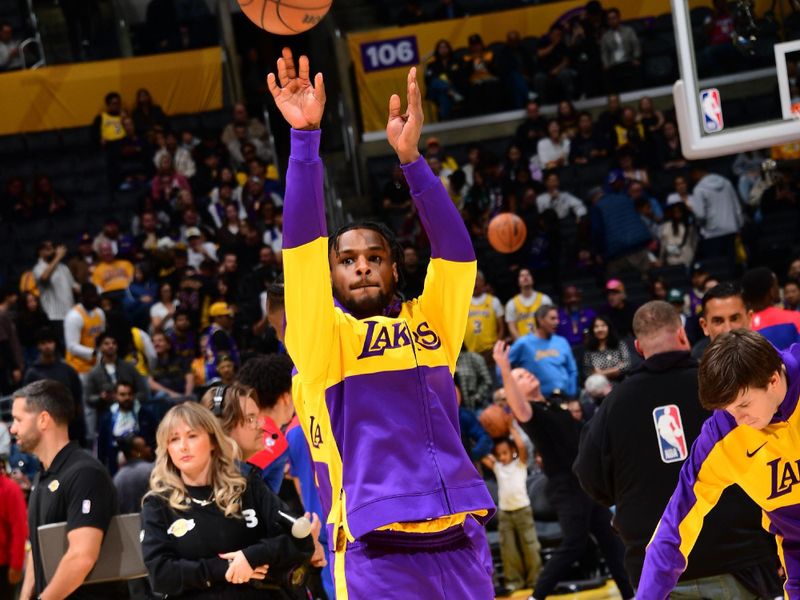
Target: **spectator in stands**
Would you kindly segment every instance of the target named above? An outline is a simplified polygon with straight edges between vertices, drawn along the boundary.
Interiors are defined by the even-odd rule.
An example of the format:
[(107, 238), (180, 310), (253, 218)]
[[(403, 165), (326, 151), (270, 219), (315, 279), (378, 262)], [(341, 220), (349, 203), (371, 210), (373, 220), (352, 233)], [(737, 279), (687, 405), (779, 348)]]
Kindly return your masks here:
[(624, 107), (622, 110), (619, 123), (614, 126), (615, 144), (615, 148), (618, 149), (625, 147), (636, 156), (644, 156), (648, 146), (649, 139), (642, 123), (636, 121), (636, 111), (631, 107)]
[(172, 132), (167, 132), (164, 137), (164, 144), (155, 154), (153, 160), (155, 166), (161, 168), (161, 158), (168, 154), (172, 159), (172, 164), (176, 172), (185, 177), (187, 180), (192, 178), (196, 172), (196, 166), (189, 150), (179, 146), (176, 134)]
[(241, 244), (243, 235), (242, 230), (242, 220), (239, 215), (238, 207), (232, 203), (225, 206), (224, 221), (216, 234), (216, 241), (221, 252), (228, 250), (236, 251)]
[(583, 111), (578, 114), (577, 127), (577, 132), (570, 142), (569, 163), (575, 165), (585, 165), (608, 156), (608, 151), (606, 140), (595, 130), (591, 116), (588, 112)]
[(689, 219), (689, 211), (687, 205), (678, 200), (667, 206), (667, 221), (660, 225), (659, 230), (660, 254), (660, 261), (666, 265), (683, 265), (688, 268), (692, 264), (697, 246), (697, 232), (695, 226)]
[(526, 106), (526, 118), (517, 128), (514, 139), (524, 152), (525, 156), (529, 158), (537, 154), (539, 140), (547, 136), (547, 131), (548, 121), (539, 113), (539, 103), (536, 101), (529, 101)]
[(606, 284), (606, 290), (607, 304), (598, 311), (600, 315), (607, 316), (613, 327), (622, 339), (628, 336), (632, 333), (632, 321), (637, 307), (631, 305), (627, 298), (625, 286), (619, 279), (610, 279)]
[(560, 176), (554, 171), (552, 171), (545, 176), (544, 183), (547, 191), (537, 197), (537, 208), (540, 213), (546, 210), (551, 209), (555, 211), (559, 219), (565, 219), (571, 216), (578, 222), (587, 215), (587, 211), (586, 207), (582, 201), (568, 192), (560, 191)]
[(800, 310), (800, 283), (796, 280), (790, 280), (785, 283), (783, 287), (783, 308), (790, 311), (796, 311)]
[(208, 315), (212, 323), (203, 335), (199, 346), (204, 349), (205, 369), (205, 382), (210, 382), (219, 376), (218, 369), (218, 364), (223, 354), (231, 360), (237, 370), (240, 365), (239, 350), (233, 334), (234, 320), (234, 311), (226, 302), (215, 302), (209, 309)]
[(34, 201), (39, 215), (43, 217), (55, 217), (68, 212), (69, 208), (67, 200), (53, 188), (51, 179), (45, 175), (40, 175), (35, 178), (33, 189)]
[[(268, 161), (272, 158), (266, 145), (260, 139), (250, 136), (247, 126), (243, 124), (234, 124), (234, 138), (227, 146), (230, 156), (231, 162), (235, 169), (243, 169), (246, 165), (249, 159), (257, 157), (264, 161)], [(251, 152), (254, 151), (254, 156), (251, 156), (247, 148), (248, 145), (252, 146)]]
[(210, 260), (216, 263), (218, 260), (215, 245), (211, 242), (206, 242), (201, 229), (194, 227), (190, 227), (186, 229), (186, 235), (188, 242), (188, 264), (195, 269), (199, 269), (201, 263), (205, 260)]
[(636, 180), (631, 180), (628, 185), (627, 192), (630, 199), (636, 204), (640, 201), (648, 207), (648, 214), (654, 228), (649, 226), (651, 235), (657, 242), (659, 234), (657, 224), (663, 220), (664, 214), (660, 203), (656, 198), (649, 194), (643, 182)]
[(416, 247), (411, 244), (405, 244), (403, 254), (404, 258), (401, 269), (402, 275), (401, 281), (402, 283), (401, 291), (405, 299), (410, 299), (418, 297), (421, 295), (427, 271), (427, 264), (420, 260), (419, 253)]
[(137, 435), (119, 437), (117, 444), (124, 458), (124, 463), (113, 477), (113, 481), (119, 497), (120, 514), (126, 514), (140, 512), (143, 497), (149, 490), (149, 480), (153, 467), (153, 454), (152, 449), (142, 437)]
[(599, 42), (601, 32), (591, 25), (586, 17), (582, 19), (576, 15), (569, 22), (568, 44), (570, 64), (577, 74), (577, 79), (580, 83), (580, 90), (588, 97), (596, 97), (602, 95), (603, 89), (603, 73)]
[(438, 5), (433, 9), (432, 16), (434, 20), (445, 20), (459, 18), (466, 16), (466, 12), (457, 0), (439, 0)]
[(151, 182), (151, 196), (154, 201), (166, 205), (170, 204), (172, 200), (176, 197), (179, 191), (191, 189), (190, 184), (187, 178), (175, 169), (171, 155), (167, 153), (161, 155), (157, 167), (157, 171)]
[(693, 194), (695, 198), (694, 215), (700, 225), (701, 239), (699, 253), (702, 258), (721, 257), (735, 258), (735, 240), (744, 222), (743, 212), (738, 196), (731, 183), (723, 176), (709, 172), (707, 163), (699, 161), (692, 164), (691, 176), (695, 183)]
[(558, 311), (559, 321), (556, 333), (566, 339), (573, 348), (583, 344), (590, 325), (597, 313), (591, 308), (581, 308), (582, 297), (580, 289), (574, 285), (566, 285), (562, 294), (562, 304)]
[(16, 596), (17, 585), (22, 581), (23, 570), (26, 563), (26, 545), (29, 534), (26, 501), (21, 488), (9, 475), (6, 469), (6, 458), (7, 452), (2, 452), (0, 475), (0, 549), (0, 599), (13, 600)]
[(512, 108), (518, 109), (523, 108), (531, 95), (533, 80), (536, 68), (533, 57), (522, 44), (519, 30), (510, 30), (506, 36), (506, 43), (498, 53), (495, 62), (499, 76), (504, 84)]
[(480, 410), (490, 403), (492, 390), (494, 386), (494, 381), (484, 359), (480, 354), (470, 351), (463, 345), (456, 364), (456, 376), (461, 385), (462, 404), (465, 408), (473, 411)]
[(118, 471), (118, 456), (120, 449), (117, 442), (118, 438), (138, 435), (140, 431), (139, 416), (140, 405), (134, 398), (134, 392), (132, 384), (127, 381), (119, 380), (113, 387), (113, 394), (110, 406), (99, 419), (97, 453), (98, 459), (107, 469), (112, 476)]
[(515, 340), (535, 331), (536, 326), (534, 314), (542, 306), (553, 305), (552, 299), (547, 295), (534, 289), (534, 278), (530, 269), (523, 268), (518, 271), (517, 282), (520, 292), (507, 302), (505, 308), (505, 319), (512, 339)]
[(604, 195), (594, 205), (591, 210), (592, 242), (597, 256), (601, 257), (609, 274), (631, 269), (637, 269), (644, 277), (650, 269), (647, 247), (651, 240), (651, 236), (638, 214), (630, 198), (620, 192), (623, 181), (621, 173), (613, 172), (609, 176), (608, 183), (612, 187), (611, 192)]
[(556, 169), (567, 165), (570, 151), (570, 141), (562, 132), (557, 120), (554, 119), (548, 122), (547, 129), (547, 137), (540, 139), (537, 145), (537, 149), (538, 163), (542, 169)]
[(123, 293), (130, 285), (133, 280), (134, 272), (134, 265), (127, 260), (116, 258), (111, 242), (107, 241), (102, 241), (99, 245), (98, 251), (99, 261), (94, 270), (91, 277), (91, 281), (95, 284), (100, 292), (104, 294), (111, 292)]
[(470, 305), (467, 331), (464, 339), (464, 343), (469, 351), (480, 353), (486, 358), (491, 352), (496, 341), (504, 339), (505, 335), (504, 309), (499, 299), (489, 292), (483, 273), (478, 269), (476, 276), (474, 289)]
[(660, 136), (656, 137), (656, 164), (662, 169), (667, 170), (684, 169), (688, 164), (682, 153), (680, 141), (675, 123), (671, 121), (665, 121), (662, 131)]
[(582, 369), (584, 379), (595, 374), (600, 374), (613, 381), (621, 380), (627, 373), (631, 366), (631, 356), (627, 345), (620, 339), (609, 318), (604, 316), (596, 316), (589, 326), (585, 344)]
[(255, 118), (251, 118), (244, 103), (238, 102), (234, 104), (232, 111), (232, 122), (228, 123), (223, 130), (220, 139), (223, 145), (227, 146), (238, 138), (235, 129), (236, 125), (244, 125), (246, 128), (246, 135), (248, 139), (256, 139), (262, 141), (266, 141), (268, 135), (268, 131), (262, 122)]
[(757, 181), (761, 178), (762, 170), (762, 163), (767, 157), (766, 153), (760, 150), (739, 153), (736, 157), (732, 166), (733, 174), (738, 177), (737, 188), (741, 201), (748, 204), (751, 190)]
[(174, 325), (174, 317), (180, 303), (176, 300), (173, 285), (168, 281), (162, 281), (158, 287), (158, 301), (152, 305), (149, 312), (150, 316), (150, 330), (152, 335), (156, 332), (172, 332)]
[(2, 198), (2, 206), (0, 206), (0, 217), (5, 221), (10, 221), (15, 218), (16, 208), (18, 206), (33, 205), (33, 201), (29, 196), (27, 192), (24, 178), (17, 176), (9, 176), (6, 181), (5, 188)]
[(182, 306), (176, 310), (174, 319), (175, 323), (174, 328), (169, 335), (171, 346), (176, 355), (190, 363), (198, 356), (199, 346), (197, 336), (193, 327), (191, 314)]
[(122, 118), (125, 114), (122, 108), (122, 102), (120, 94), (116, 92), (110, 92), (105, 97), (105, 110), (100, 113), (94, 120), (92, 127), (92, 135), (95, 142), (99, 145), (104, 147), (109, 153), (113, 153), (116, 144), (122, 140), (125, 136), (125, 131), (122, 125)]
[(662, 112), (654, 107), (652, 99), (648, 96), (644, 96), (639, 100), (637, 119), (644, 127), (647, 135), (652, 136), (660, 133), (665, 124), (665, 118)]
[(569, 53), (564, 38), (564, 31), (560, 24), (554, 24), (550, 29), (548, 35), (540, 40), (540, 46), (537, 51), (538, 67), (533, 83), (538, 102), (551, 102), (562, 99), (573, 100), (576, 96), (576, 84), (577, 72), (571, 67)]
[(8, 21), (0, 22), (0, 71), (8, 71), (22, 68), (22, 61), (21, 52), (18, 41), (14, 39), (14, 34), (12, 26)]
[(154, 104), (150, 92), (144, 88), (140, 88), (136, 94), (136, 101), (132, 116), (136, 132), (140, 135), (144, 136), (148, 131), (159, 127), (165, 130), (169, 127), (168, 120), (160, 105)]
[(16, 310), (15, 325), (20, 343), (22, 347), (25, 365), (29, 367), (36, 361), (38, 354), (36, 334), (41, 328), (49, 326), (50, 322), (47, 315), (41, 307), (39, 297), (30, 291), (20, 293), (17, 303)]
[(79, 286), (89, 281), (91, 274), (96, 266), (97, 260), (93, 247), (93, 238), (87, 231), (78, 237), (76, 254), (68, 261), (67, 265), (73, 278)]
[(775, 306), (780, 302), (780, 291), (777, 277), (768, 267), (757, 267), (747, 271), (742, 278), (742, 293), (744, 301), (751, 313), (751, 329), (763, 335), (779, 350), (787, 349), (792, 344), (800, 340), (800, 313)]
[(96, 337), (105, 330), (105, 315), (99, 307), (99, 297), (96, 286), (89, 281), (81, 285), (79, 302), (65, 315), (64, 324), (64, 336), (66, 351), (65, 361), (82, 377), (83, 383), (95, 364), (95, 357)]
[(692, 193), (690, 192), (688, 182), (685, 176), (680, 175), (674, 178), (674, 192), (668, 195), (667, 200), (667, 207), (680, 203), (683, 204), (686, 209), (689, 213), (693, 213), (696, 201)]
[(9, 394), (20, 384), (25, 367), (25, 358), (11, 311), (12, 304), (16, 301), (16, 292), (9, 288), (0, 287), (0, 394), (5, 395)]
[(535, 314), (536, 326), (535, 331), (518, 339), (511, 347), (509, 357), (512, 367), (522, 367), (534, 375), (541, 382), (541, 390), (545, 397), (549, 397), (557, 391), (571, 398), (577, 397), (577, 367), (568, 341), (555, 333), (558, 326), (558, 308), (552, 305), (546, 305), (538, 308)]
[(709, 289), (703, 296), (700, 311), (699, 323), (705, 336), (696, 343), (692, 350), (692, 357), (699, 361), (708, 345), (715, 340), (718, 336), (731, 330), (740, 328), (749, 329), (751, 325), (751, 311), (746, 307), (741, 288), (738, 283), (724, 282)]
[(732, 70), (736, 70), (735, 63), (742, 61), (742, 55), (733, 47), (732, 36), (735, 32), (735, 20), (729, 9), (727, 0), (714, 0), (712, 14), (708, 15), (703, 24), (708, 43), (698, 51), (697, 62), (699, 75), (705, 77), (712, 75), (728, 73)]
[(412, 202), (409, 188), (399, 164), (395, 164), (392, 170), (391, 180), (387, 181), (383, 189), (382, 194), (381, 206), (384, 213), (384, 217), (390, 225), (394, 231), (398, 231), (399, 226), (407, 216), (408, 212), (411, 210)]
[(461, 442), (466, 452), (475, 466), (484, 459), (488, 458), (492, 449), (493, 445), (492, 439), (480, 423), (474, 411), (469, 409), (463, 405), (463, 394), (458, 374), (454, 376), (455, 393), (458, 410), (459, 428), (461, 436)]
[(621, 121), (622, 113), (622, 107), (618, 93), (610, 93), (607, 98), (606, 109), (599, 114), (597, 121), (597, 125), (598, 133), (606, 138), (611, 148), (616, 148), (618, 144), (615, 128)]
[(113, 185), (119, 186), (120, 191), (134, 190), (144, 186), (153, 173), (153, 167), (150, 159), (152, 151), (146, 139), (136, 131), (133, 119), (128, 116), (122, 116), (122, 124), (125, 135), (114, 149), (113, 153), (109, 154), (109, 169)]
[(149, 388), (154, 398), (171, 402), (175, 402), (181, 399), (192, 398), (195, 385), (194, 376), (192, 372), (190, 363), (184, 358), (176, 354), (169, 337), (165, 333), (157, 331), (152, 338), (157, 357), (148, 380)]
[(114, 255), (119, 254), (120, 228), (120, 224), (118, 219), (112, 216), (105, 219), (101, 232), (93, 239), (92, 246), (95, 253), (99, 254), (101, 244), (106, 243), (111, 244), (112, 251)]
[(645, 187), (650, 187), (650, 178), (647, 169), (637, 165), (634, 160), (636, 149), (626, 144), (617, 149), (617, 156), (618, 168), (621, 170), (626, 181), (631, 183), (636, 182), (640, 183)]
[(468, 39), (468, 54), (464, 57), (465, 65), (465, 76), (469, 85), (469, 101), (472, 114), (482, 114), (493, 111), (498, 105), (499, 100), (496, 96), (496, 88), (490, 85), (498, 80), (494, 62), (495, 58), (493, 52), (486, 48), (481, 36), (476, 33), (470, 35)]
[(426, 21), (427, 19), (421, 5), (420, 0), (407, 0), (397, 15), (397, 24), (401, 26), (405, 26), (420, 23)]
[(451, 43), (444, 39), (437, 41), (434, 53), (431, 61), (426, 64), (425, 71), (426, 96), (437, 106), (439, 120), (446, 120), (452, 117), (454, 106), (464, 101), (465, 68), (464, 64), (454, 58)]
[(637, 77), (639, 70), (641, 54), (641, 47), (637, 35), (633, 29), (621, 24), (620, 10), (611, 7), (606, 13), (608, 29), (603, 35), (601, 41), (601, 53), (603, 68), (605, 72), (607, 90), (617, 93), (630, 90), (639, 83)]
[(40, 290), (42, 307), (56, 329), (60, 339), (63, 335), (63, 322), (67, 313), (75, 304), (73, 294), (80, 289), (68, 267), (62, 262), (67, 253), (66, 246), (60, 245), (56, 247), (50, 239), (40, 241), (38, 252), (39, 260), (32, 270), (37, 286)]

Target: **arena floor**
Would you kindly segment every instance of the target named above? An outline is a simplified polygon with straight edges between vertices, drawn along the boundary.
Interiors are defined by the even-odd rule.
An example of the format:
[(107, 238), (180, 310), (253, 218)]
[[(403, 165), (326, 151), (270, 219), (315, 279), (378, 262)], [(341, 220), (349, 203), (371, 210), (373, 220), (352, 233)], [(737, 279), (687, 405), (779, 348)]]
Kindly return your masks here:
[[(584, 592), (569, 594), (559, 595), (558, 598), (564, 600), (620, 600), (621, 597), (614, 582), (609, 580), (604, 587)], [(495, 600), (525, 600), (531, 595), (531, 590), (520, 590), (509, 596), (500, 596)]]

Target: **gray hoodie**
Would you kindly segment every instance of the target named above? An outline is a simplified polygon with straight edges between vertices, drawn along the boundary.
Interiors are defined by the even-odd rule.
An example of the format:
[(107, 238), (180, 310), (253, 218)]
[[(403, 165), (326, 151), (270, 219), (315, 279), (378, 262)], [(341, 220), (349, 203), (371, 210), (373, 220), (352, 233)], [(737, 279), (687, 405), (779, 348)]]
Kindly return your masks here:
[(738, 233), (743, 223), (743, 217), (741, 205), (737, 194), (732, 185), (725, 177), (715, 174), (708, 174), (697, 183), (693, 191), (695, 200), (694, 207), (695, 214), (701, 226), (701, 234), (704, 239), (709, 239), (731, 234)]

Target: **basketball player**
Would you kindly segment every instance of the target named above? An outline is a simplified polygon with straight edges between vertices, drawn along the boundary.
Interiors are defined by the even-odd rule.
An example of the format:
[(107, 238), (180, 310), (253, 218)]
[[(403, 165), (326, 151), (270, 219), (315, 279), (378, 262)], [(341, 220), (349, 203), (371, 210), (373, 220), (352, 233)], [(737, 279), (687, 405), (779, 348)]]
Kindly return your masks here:
[(797, 440), (800, 388), (800, 345), (795, 344), (785, 351), (778, 352), (761, 334), (737, 328), (720, 336), (707, 348), (700, 366), (698, 378), (701, 405), (715, 413), (705, 423), (681, 471), (677, 486), (648, 545), (637, 597), (655, 600), (667, 598), (687, 564), (687, 558), (703, 526), (703, 520), (728, 486), (737, 483), (763, 511), (762, 522), (775, 537), (778, 545), (778, 554), (787, 577), (784, 587), (786, 599), (800, 598), (800, 470), (800, 451)]
[(534, 316), (537, 309), (544, 305), (555, 305), (548, 295), (534, 290), (534, 279), (530, 269), (522, 268), (518, 274), (518, 284), (520, 292), (506, 303), (505, 312), (505, 317), (512, 339), (516, 340), (520, 337), (534, 332), (536, 325)]
[(297, 70), (290, 51), (285, 48), (276, 75), (268, 75), (268, 86), (281, 112), (292, 128), (284, 214), (286, 346), (297, 368), (293, 399), (314, 460), (321, 501), (326, 510), (337, 600), (386, 599), (492, 599), (492, 579), (481, 561), (481, 550), (467, 534), (491, 517), (495, 509), (486, 488), (461, 444), (452, 374), (464, 335), (476, 268), (475, 256), (465, 227), (447, 192), (417, 152), (423, 117), (415, 67), (409, 71), (407, 82), (408, 110), (403, 115), (398, 95), (390, 97), (387, 137), (399, 159), (421, 219), (431, 241), (432, 255), (422, 296), (402, 304), (396, 295), (402, 250), (386, 227), (372, 223), (350, 223), (328, 239), (324, 210), (323, 167), (318, 151), (325, 94), (322, 74), (310, 82), (308, 58), (301, 56)]

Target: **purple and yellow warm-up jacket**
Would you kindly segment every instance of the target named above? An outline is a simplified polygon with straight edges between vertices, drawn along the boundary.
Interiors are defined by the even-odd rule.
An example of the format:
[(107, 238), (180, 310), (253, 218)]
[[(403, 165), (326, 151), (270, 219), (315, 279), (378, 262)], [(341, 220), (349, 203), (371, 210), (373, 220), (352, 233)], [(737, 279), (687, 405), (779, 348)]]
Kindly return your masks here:
[(403, 167), (419, 215), (431, 241), (432, 255), (421, 297), (402, 304), (396, 316), (380, 316), (359, 320), (342, 310), (333, 300), (323, 193), (323, 167), (319, 154), (320, 131), (292, 131), (284, 211), (283, 254), (285, 276), (286, 346), (297, 370), (293, 383), (293, 401), (312, 453), (319, 491), (332, 540), (338, 540), (340, 529), (350, 542), (372, 531), (390, 529), (424, 533), (444, 530), (472, 515), (484, 522), (494, 511), (493, 501), (461, 443), (453, 374), (463, 339), (476, 272), (475, 256), (466, 228), (444, 187), (422, 158)]
[(787, 393), (771, 423), (762, 430), (737, 425), (732, 416), (724, 410), (717, 410), (704, 424), (681, 471), (677, 487), (667, 506), (648, 546), (637, 595), (640, 600), (660, 600), (667, 598), (687, 564), (687, 558), (701, 530), (704, 518), (717, 502), (723, 490), (734, 483), (738, 484), (763, 511), (762, 526), (776, 537), (779, 556), (787, 576), (784, 587), (786, 599), (800, 600), (800, 411), (797, 406), (800, 395), (800, 345), (796, 344), (780, 354), (786, 369), (788, 384)]

